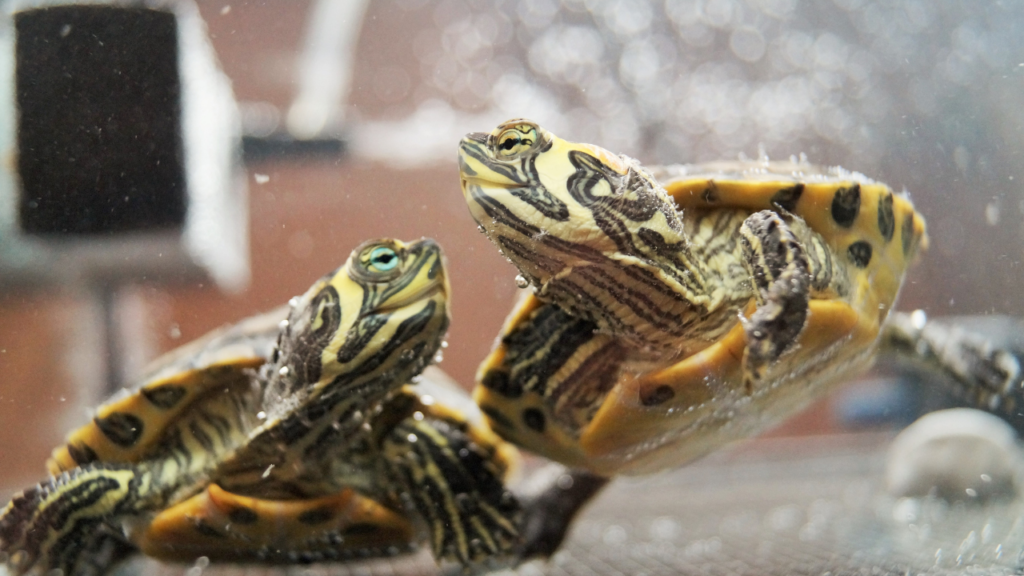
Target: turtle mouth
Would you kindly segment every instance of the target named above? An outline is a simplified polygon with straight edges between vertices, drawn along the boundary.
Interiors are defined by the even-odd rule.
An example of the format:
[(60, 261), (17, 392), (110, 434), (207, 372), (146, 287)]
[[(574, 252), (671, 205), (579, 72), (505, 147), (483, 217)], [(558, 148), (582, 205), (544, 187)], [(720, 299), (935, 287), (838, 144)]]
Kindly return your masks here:
[(510, 170), (502, 162), (494, 158), (487, 143), (488, 135), (481, 133), (470, 133), (460, 141), (458, 157), (461, 183), (464, 192), (469, 184), (497, 188), (512, 188), (521, 187), (521, 183), (517, 183), (515, 179), (504, 176), (501, 172)]
[(389, 300), (386, 304), (379, 307), (376, 311), (378, 313), (389, 313), (401, 309), (419, 302), (425, 302), (433, 299), (440, 294), (443, 299), (446, 292), (444, 279), (438, 278), (420, 289), (398, 299)]

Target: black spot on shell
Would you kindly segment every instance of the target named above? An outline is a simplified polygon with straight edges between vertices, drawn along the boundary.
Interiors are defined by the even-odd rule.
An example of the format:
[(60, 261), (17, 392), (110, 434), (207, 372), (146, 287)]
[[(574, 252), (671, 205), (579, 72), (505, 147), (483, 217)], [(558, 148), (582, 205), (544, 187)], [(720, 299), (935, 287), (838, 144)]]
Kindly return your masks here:
[(903, 221), (901, 228), (901, 239), (903, 252), (905, 257), (909, 257), (911, 253), (914, 243), (914, 214), (910, 212)]
[(163, 409), (170, 409), (179, 403), (186, 394), (186, 389), (180, 386), (174, 385), (164, 385), (141, 390), (143, 396), (154, 405)]
[(68, 444), (67, 449), (69, 454), (76, 464), (80, 466), (96, 461), (98, 457), (94, 450), (83, 442), (78, 444)]
[(862, 269), (867, 267), (871, 260), (873, 251), (871, 244), (865, 241), (857, 241), (849, 246), (848, 250), (848, 254), (851, 261), (855, 266)]
[(878, 207), (878, 222), (879, 230), (886, 242), (890, 242), (894, 234), (895, 226), (895, 219), (893, 205), (893, 195), (889, 193), (880, 199)]
[(481, 382), (483, 386), (507, 398), (516, 399), (521, 397), (524, 390), (520, 383), (511, 381), (508, 372), (504, 370), (492, 369), (486, 372)]
[(343, 532), (346, 535), (364, 535), (376, 533), (379, 529), (379, 526), (368, 523), (357, 523), (345, 528)]
[(259, 519), (258, 515), (253, 510), (247, 507), (241, 506), (231, 510), (228, 515), (230, 521), (235, 524), (247, 525), (256, 523)]
[(770, 202), (771, 205), (777, 206), (781, 209), (788, 212), (793, 212), (804, 190), (804, 183), (798, 183), (793, 186), (781, 189), (774, 194)]
[(708, 181), (708, 187), (701, 193), (701, 197), (704, 202), (710, 204), (717, 203), (720, 199), (717, 187), (714, 181)]
[(200, 519), (194, 523), (195, 530), (201, 534), (208, 537), (223, 538), (225, 534), (223, 534), (208, 524), (204, 521)]
[(544, 414), (538, 408), (528, 408), (524, 410), (523, 409), (522, 418), (527, 427), (539, 433), (543, 433), (545, 429), (546, 421)]
[(334, 518), (335, 513), (332, 509), (325, 507), (321, 507), (304, 512), (298, 516), (298, 522), (308, 525), (317, 525), (328, 521)]
[(496, 425), (508, 429), (515, 429), (516, 427), (513, 422), (509, 419), (497, 409), (492, 406), (486, 405), (481, 405), (480, 408), (483, 413), (490, 418), (490, 420)]
[(664, 385), (652, 389), (641, 391), (640, 398), (642, 405), (650, 407), (658, 405), (670, 400), (675, 396), (675, 392), (671, 387)]
[(128, 448), (134, 445), (142, 435), (144, 428), (142, 420), (132, 414), (115, 412), (105, 418), (97, 418), (94, 420), (96, 424), (107, 438), (112, 442), (122, 447)]
[(831, 211), (833, 219), (839, 226), (846, 228), (851, 227), (856, 219), (859, 213), (861, 201), (859, 184), (855, 184), (848, 188), (839, 188), (836, 192), (831, 207)]

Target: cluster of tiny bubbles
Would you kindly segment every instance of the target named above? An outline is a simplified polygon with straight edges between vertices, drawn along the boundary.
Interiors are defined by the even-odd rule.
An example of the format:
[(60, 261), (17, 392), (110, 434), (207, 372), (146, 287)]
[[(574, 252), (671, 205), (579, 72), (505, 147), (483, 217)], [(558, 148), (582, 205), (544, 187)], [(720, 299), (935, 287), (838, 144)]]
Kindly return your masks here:
[[(406, 3), (404, 10), (422, 11), (425, 24), (409, 43), (420, 65), (418, 85), (408, 92), (420, 108), (408, 119), (429, 128), (434, 137), (484, 129), (510, 117), (528, 116), (576, 141), (587, 141), (656, 162), (703, 161), (732, 156), (761, 142), (777, 157), (812, 149), (831, 158), (854, 159), (867, 168), (885, 157), (884, 143), (899, 122), (885, 122), (911, 116), (924, 119), (941, 115), (947, 99), (960, 97), (993, 70), (1007, 66), (1021, 41), (996, 10), (979, 10), (956, 0), (838, 0), (806, 4), (789, 0), (446, 0)], [(430, 162), (440, 146), (420, 150)]]

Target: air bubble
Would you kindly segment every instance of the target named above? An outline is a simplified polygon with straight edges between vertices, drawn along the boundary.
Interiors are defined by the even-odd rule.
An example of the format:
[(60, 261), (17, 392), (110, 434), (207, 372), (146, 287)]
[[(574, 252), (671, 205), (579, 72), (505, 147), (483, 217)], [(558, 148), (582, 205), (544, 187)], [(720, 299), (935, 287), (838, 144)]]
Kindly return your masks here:
[(299, 303), (299, 298), (297, 297), (292, 297), (289, 301), (288, 303), (291, 308), (295, 308)]
[(923, 329), (927, 321), (927, 315), (924, 310), (919, 309), (914, 311), (910, 314), (910, 319), (912, 324), (915, 329), (919, 330)]
[(416, 434), (411, 433), (407, 436), (407, 440), (411, 443), (415, 443), (419, 440)]
[(262, 420), (266, 419), (266, 413), (263, 411), (259, 411), (256, 415), (257, 419)]
[(529, 282), (524, 276), (520, 274), (515, 277), (515, 282), (516, 286), (520, 289), (524, 289), (529, 286)]
[(288, 319), (284, 319), (279, 322), (278, 327), (279, 325), (279, 329), (283, 329), (288, 327), (289, 325), (289, 321)]
[(289, 374), (290, 370), (288, 366), (283, 366), (278, 371), (281, 376), (286, 376)]
[(985, 209), (985, 216), (987, 223), (991, 226), (995, 226), (999, 223), (1000, 215), (1000, 208), (998, 200), (988, 203)]

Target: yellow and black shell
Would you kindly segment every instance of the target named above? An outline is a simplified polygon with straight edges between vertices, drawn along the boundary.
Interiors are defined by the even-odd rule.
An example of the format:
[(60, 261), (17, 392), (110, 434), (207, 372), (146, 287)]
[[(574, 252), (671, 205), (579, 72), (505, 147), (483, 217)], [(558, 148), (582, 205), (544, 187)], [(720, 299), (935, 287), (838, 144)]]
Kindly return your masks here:
[(730, 441), (760, 432), (819, 397), (832, 382), (869, 366), (877, 348), (879, 332), (897, 297), (906, 269), (927, 242), (924, 221), (906, 196), (859, 174), (797, 162), (756, 161), (645, 168), (635, 161), (592, 145), (567, 142), (527, 120), (512, 120), (489, 133), (470, 133), (459, 146), (462, 193), (481, 228), (532, 286), (509, 316), (494, 350), (480, 367), (475, 398), (497, 432), (509, 441), (550, 458), (603, 475), (643, 473), (685, 463)]
[(384, 239), (358, 246), (345, 266), (322, 278), (287, 306), (208, 335), (157, 360), (138, 386), (101, 406), (90, 423), (73, 432), (47, 463), (52, 478), (15, 496), (0, 516), (0, 549), (12, 574), (61, 569), (66, 576), (101, 573), (133, 550), (161, 559), (191, 561), (198, 557), (245, 562), (290, 563), (397, 554), (428, 540), (437, 558), (470, 565), (508, 554), (517, 543), (518, 502), (505, 488), (504, 480), (516, 463), (516, 450), (487, 430), (469, 398), (460, 401), (458, 387), (436, 368), (421, 374), (438, 351), (448, 325), (448, 286), (441, 249), (430, 239), (407, 243)]

